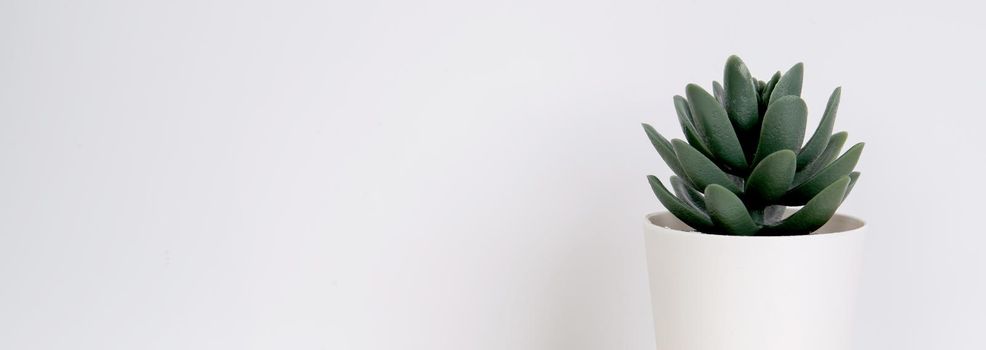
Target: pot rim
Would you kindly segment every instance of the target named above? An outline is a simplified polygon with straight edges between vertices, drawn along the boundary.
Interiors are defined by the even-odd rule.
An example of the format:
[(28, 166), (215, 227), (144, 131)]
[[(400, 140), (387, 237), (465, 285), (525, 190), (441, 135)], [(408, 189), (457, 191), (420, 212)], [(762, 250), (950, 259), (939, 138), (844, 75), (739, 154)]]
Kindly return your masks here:
[[(759, 236), (755, 235), (747, 236), (710, 234), (695, 230), (689, 231), (673, 227), (671, 225), (676, 226), (690, 228), (668, 211), (651, 212), (644, 216), (644, 226), (666, 234), (685, 235), (697, 237), (701, 237), (721, 239), (748, 239), (797, 240), (830, 238), (861, 233), (866, 227), (865, 221), (853, 216), (837, 213), (819, 230), (806, 235)], [(837, 230), (826, 230), (826, 226), (833, 224), (833, 220), (843, 220), (842, 224), (849, 226), (849, 228)], [(655, 219), (669, 219), (674, 220), (668, 225), (662, 225), (655, 223)], [(788, 209), (788, 214), (796, 210)], [(666, 216), (662, 218), (658, 216)]]

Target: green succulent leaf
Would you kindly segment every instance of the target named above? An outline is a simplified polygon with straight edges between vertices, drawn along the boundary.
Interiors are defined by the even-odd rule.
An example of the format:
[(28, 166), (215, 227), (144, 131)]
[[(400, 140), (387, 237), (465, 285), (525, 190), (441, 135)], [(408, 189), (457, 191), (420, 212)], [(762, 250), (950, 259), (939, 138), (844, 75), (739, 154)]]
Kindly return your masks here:
[(720, 105), (724, 105), (725, 98), (723, 86), (717, 81), (713, 81), (713, 95), (716, 100), (716, 101), (720, 103)]
[(768, 105), (774, 103), (784, 96), (800, 96), (802, 90), (803, 70), (803, 63), (798, 63), (781, 76), (771, 92)]
[(829, 99), (821, 121), (809, 141), (803, 146), (798, 155), (798, 168), (802, 169), (821, 155), (829, 141), (832, 133), (841, 94), (841, 87), (834, 90)]
[(742, 147), (736, 133), (731, 124), (724, 108), (716, 102), (714, 98), (698, 85), (690, 84), (686, 88), (686, 94), (689, 106), (696, 125), (708, 142), (709, 148), (717, 159), (721, 161), (731, 169), (740, 172), (745, 172), (748, 167)]
[(757, 165), (751, 173), (746, 183), (745, 192), (748, 198), (759, 203), (770, 203), (782, 197), (790, 187), (794, 178), (796, 167), (796, 156), (794, 152), (790, 150), (781, 150), (767, 156)]
[(737, 194), (742, 193), (742, 188), (735, 183), (732, 179), (713, 162), (687, 143), (676, 139), (672, 141), (672, 146), (684, 172), (695, 188), (705, 188), (712, 184), (717, 184), (724, 187)]
[(659, 133), (650, 125), (645, 123), (641, 123), (650, 141), (661, 157), (672, 171), (676, 175), (687, 178), (684, 171), (671, 143)]
[(799, 205), (814, 197), (828, 186), (843, 177), (847, 177), (851, 173), (858, 161), (864, 147), (864, 143), (857, 143), (841, 156), (817, 174), (788, 192), (785, 203), (792, 205)]
[(686, 139), (691, 145), (710, 158), (714, 158), (706, 143), (698, 129), (695, 127), (691, 113), (689, 109), (687, 100), (683, 97), (677, 94), (674, 98), (674, 105), (681, 126)]
[(848, 137), (848, 133), (844, 132), (839, 132), (831, 136), (825, 149), (821, 155), (802, 169), (799, 169), (798, 173), (795, 175), (794, 184), (796, 186), (809, 179), (827, 166), (834, 160), (837, 158)]
[(709, 216), (696, 208), (682, 201), (669, 192), (668, 190), (658, 178), (649, 174), (648, 179), (654, 193), (662, 204), (673, 214), (683, 222), (698, 231), (705, 231), (712, 230), (714, 226)]
[(727, 113), (733, 122), (743, 133), (753, 129), (756, 125), (759, 118), (758, 111), (759, 105), (756, 87), (746, 66), (740, 58), (734, 55), (729, 57), (726, 63), (724, 71), (724, 81), (725, 87), (724, 106)]
[(847, 188), (843, 201), (848, 197), (859, 178), (861, 173), (859, 172), (853, 172), (849, 174), (850, 180), (850, 182)]
[(787, 149), (795, 152), (799, 150), (803, 141), (807, 119), (807, 106), (801, 98), (796, 96), (785, 96), (770, 105), (765, 113), (760, 133), (759, 142), (755, 153), (753, 165), (759, 163), (764, 157), (778, 151)]
[(742, 200), (727, 188), (715, 184), (708, 186), (705, 190), (705, 194), (706, 202), (709, 214), (715, 226), (726, 231), (726, 233), (734, 235), (753, 235), (759, 230), (759, 226), (754, 222), (749, 213)]
[(671, 176), (670, 180), (671, 186), (678, 198), (694, 207), (703, 211), (707, 210), (703, 194), (692, 187), (683, 180), (677, 176)]
[(761, 96), (761, 100), (766, 104), (769, 100), (772, 94), (772, 92), (782, 75), (780, 71), (777, 71), (771, 78), (767, 83), (763, 91)]
[(850, 182), (850, 176), (843, 176), (827, 186), (810, 200), (799, 210), (787, 218), (774, 225), (766, 226), (765, 231), (771, 234), (780, 234), (784, 235), (797, 234), (806, 234), (816, 230), (825, 224), (834, 215), (844, 198)]

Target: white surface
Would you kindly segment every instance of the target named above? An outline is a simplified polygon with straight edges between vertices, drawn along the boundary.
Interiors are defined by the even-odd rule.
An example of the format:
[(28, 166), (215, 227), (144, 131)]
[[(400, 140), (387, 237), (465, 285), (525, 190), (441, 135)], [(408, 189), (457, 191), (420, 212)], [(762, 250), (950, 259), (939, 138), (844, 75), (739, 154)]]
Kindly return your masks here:
[(871, 236), (863, 273), (857, 349), (983, 349), (986, 314), (982, 188), (986, 78), (983, 8), (971, 1), (895, 2), (826, 1), (801, 6), (785, 2), (616, 1), (592, 2), (552, 1), (529, 2), (392, 1), (266, 2), (3, 1), (0, 9), (0, 349), (651, 349), (654, 345), (639, 217), (661, 208), (644, 175), (670, 175), (638, 126), (643, 121), (680, 138), (671, 98), (690, 81), (709, 86), (730, 53), (740, 54), (759, 78), (804, 60), (810, 123), (816, 123), (831, 89), (844, 85), (837, 129), (850, 131), (850, 142), (869, 142), (859, 167), (864, 175), (841, 210), (867, 220)]
[(841, 215), (836, 216), (814, 234), (782, 237), (753, 237), (700, 234), (694, 232), (668, 212), (649, 214), (643, 224), (657, 350), (848, 350), (851, 345), (858, 281), (866, 229), (860, 220)]

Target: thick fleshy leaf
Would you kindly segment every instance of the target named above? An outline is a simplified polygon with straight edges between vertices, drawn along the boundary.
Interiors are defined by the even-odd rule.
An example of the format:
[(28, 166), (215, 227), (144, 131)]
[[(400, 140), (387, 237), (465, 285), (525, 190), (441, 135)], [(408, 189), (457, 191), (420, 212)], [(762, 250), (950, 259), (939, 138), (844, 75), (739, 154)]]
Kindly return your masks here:
[(690, 144), (708, 157), (713, 158), (714, 156), (708, 148), (707, 144), (699, 130), (695, 127), (692, 115), (689, 109), (687, 100), (683, 97), (677, 94), (674, 98), (674, 105), (681, 126), (686, 139)]
[(821, 121), (812, 136), (807, 143), (803, 146), (798, 155), (798, 168), (802, 169), (822, 154), (828, 143), (832, 133), (841, 94), (841, 87), (834, 90), (829, 99)]
[(794, 183), (795, 186), (799, 185), (809, 179), (827, 166), (838, 157), (847, 139), (848, 135), (846, 132), (839, 132), (831, 136), (825, 149), (822, 154), (804, 168), (799, 170), (795, 176)]
[(769, 100), (770, 96), (772, 95), (772, 91), (781, 77), (782, 73), (778, 70), (771, 78), (767, 83), (761, 95), (761, 101), (766, 105)]
[(759, 142), (755, 154), (753, 164), (757, 164), (763, 158), (778, 151), (787, 149), (795, 152), (799, 151), (804, 138), (807, 115), (807, 106), (801, 98), (796, 96), (786, 96), (778, 100), (769, 106), (764, 116), (763, 123), (761, 128)]
[(689, 184), (677, 176), (671, 176), (670, 180), (672, 189), (673, 189), (676, 196), (684, 202), (689, 204), (702, 211), (706, 210), (706, 206), (703, 194), (689, 185)]
[(799, 205), (811, 199), (831, 184), (843, 177), (847, 177), (853, 170), (858, 161), (864, 147), (864, 143), (857, 143), (836, 160), (818, 173), (803, 183), (790, 190), (786, 196), (784, 202), (790, 205)]
[(712, 184), (717, 184), (724, 187), (737, 194), (742, 193), (742, 189), (723, 171), (714, 163), (690, 145), (683, 141), (676, 139), (672, 141), (672, 146), (684, 172), (691, 181), (695, 188), (699, 188), (703, 189)]
[(725, 233), (736, 235), (753, 235), (759, 230), (759, 226), (753, 221), (742, 200), (729, 190), (721, 186), (713, 184), (709, 186), (705, 189), (705, 195), (708, 211), (712, 221), (718, 229), (725, 230)]
[(782, 75), (773, 89), (770, 94), (768, 105), (774, 103), (784, 96), (800, 96), (802, 90), (803, 70), (803, 63), (798, 63)]
[(838, 208), (841, 204), (846, 193), (850, 180), (850, 176), (843, 176), (826, 187), (810, 200), (799, 210), (787, 218), (773, 225), (766, 227), (764, 231), (769, 234), (774, 235), (790, 235), (807, 234), (818, 229), (826, 223), (835, 213)]
[(650, 141), (661, 157), (672, 171), (676, 175), (687, 178), (678, 158), (677, 157), (671, 143), (659, 133), (650, 125), (645, 123), (641, 123)]
[(742, 132), (746, 132), (752, 129), (756, 126), (759, 116), (758, 111), (758, 99), (755, 85), (746, 66), (740, 58), (734, 55), (729, 57), (726, 63), (724, 71), (724, 85), (725, 90), (724, 105), (728, 115), (733, 122)]
[(849, 174), (850, 180), (850, 182), (847, 188), (843, 201), (848, 197), (859, 178), (861, 173), (859, 172), (853, 172)]
[(790, 150), (781, 150), (766, 157), (754, 168), (747, 180), (746, 185), (745, 192), (749, 199), (756, 201), (758, 203), (770, 203), (782, 197), (791, 186), (796, 170), (796, 156), (794, 152)]
[(686, 88), (686, 94), (689, 106), (696, 126), (708, 142), (709, 148), (716, 158), (734, 171), (743, 172), (747, 170), (747, 165), (743, 150), (724, 108), (707, 92), (696, 84), (689, 84)]
[(713, 95), (717, 102), (724, 106), (725, 96), (723, 86), (717, 81), (713, 81)]
[(714, 225), (708, 215), (690, 205), (685, 203), (673, 195), (668, 190), (657, 177), (650, 175), (648, 179), (653, 191), (663, 205), (674, 215), (683, 222), (694, 229), (701, 231), (707, 231)]

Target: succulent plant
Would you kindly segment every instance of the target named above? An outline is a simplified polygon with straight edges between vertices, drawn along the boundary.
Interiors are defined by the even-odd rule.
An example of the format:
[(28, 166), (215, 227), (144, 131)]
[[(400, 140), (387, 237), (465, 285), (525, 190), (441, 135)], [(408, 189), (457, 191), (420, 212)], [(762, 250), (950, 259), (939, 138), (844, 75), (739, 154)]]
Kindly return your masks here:
[[(651, 187), (662, 204), (680, 220), (700, 232), (733, 235), (802, 235), (817, 230), (832, 217), (859, 178), (859, 172), (853, 171), (863, 149), (864, 143), (856, 144), (840, 155), (847, 138), (846, 132), (832, 133), (842, 87), (832, 93), (818, 126), (806, 143), (804, 143), (808, 107), (801, 97), (803, 64), (799, 62), (783, 74), (779, 71), (766, 82), (752, 78), (744, 62), (738, 56), (731, 56), (726, 61), (723, 84), (714, 81), (712, 94), (696, 84), (687, 84), (685, 96), (674, 96), (674, 105), (686, 141), (676, 139), (669, 141), (646, 122), (643, 127), (652, 144), (675, 175), (670, 178), (671, 191), (655, 175), (648, 176)], [(792, 214), (785, 217), (788, 206), (803, 206)]]

